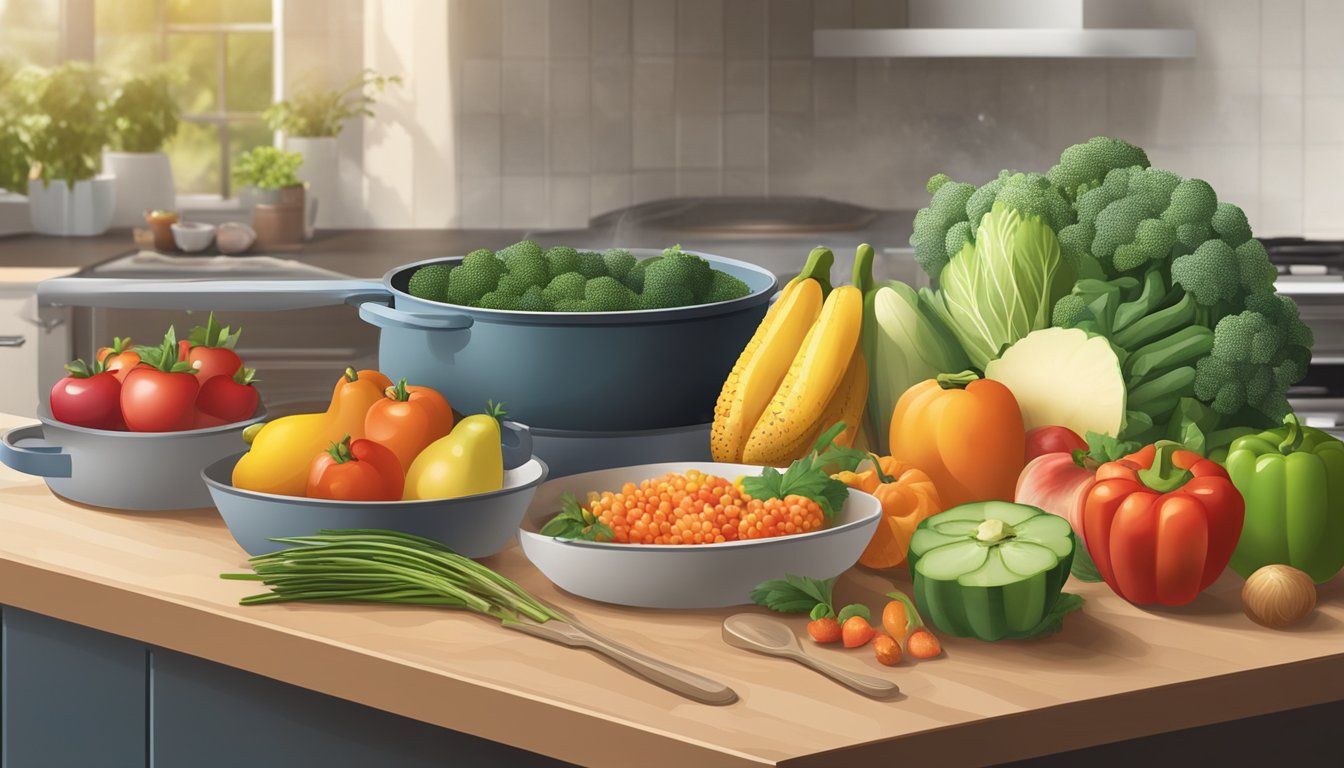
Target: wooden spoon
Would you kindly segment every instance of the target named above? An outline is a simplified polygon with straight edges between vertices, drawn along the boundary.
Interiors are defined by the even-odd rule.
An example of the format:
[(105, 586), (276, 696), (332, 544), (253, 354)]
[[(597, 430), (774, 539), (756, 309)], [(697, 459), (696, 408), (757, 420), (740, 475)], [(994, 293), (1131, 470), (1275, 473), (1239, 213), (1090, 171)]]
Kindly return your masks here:
[(724, 619), (722, 637), (729, 645), (757, 653), (791, 659), (811, 668), (860, 693), (875, 698), (886, 698), (900, 693), (897, 685), (883, 678), (852, 672), (810, 655), (805, 652), (794, 634), (785, 623), (775, 618), (749, 613), (739, 613)]

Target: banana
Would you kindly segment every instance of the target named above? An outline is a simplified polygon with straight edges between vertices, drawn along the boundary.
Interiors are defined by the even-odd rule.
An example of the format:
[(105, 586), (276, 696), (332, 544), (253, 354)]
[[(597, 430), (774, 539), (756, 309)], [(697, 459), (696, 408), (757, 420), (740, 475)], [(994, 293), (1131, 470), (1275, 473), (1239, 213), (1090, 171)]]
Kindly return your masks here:
[(851, 285), (835, 288), (825, 300), (819, 317), (808, 333), (773, 397), (749, 435), (743, 450), (743, 463), (782, 467), (806, 452), (817, 433), (816, 429), (849, 371), (858, 346), (862, 316), (863, 295), (860, 288)]
[(855, 351), (838, 390), (816, 424), (814, 432), (809, 439), (808, 445), (812, 445), (821, 434), (839, 422), (844, 422), (847, 428), (832, 441), (837, 445), (844, 447), (856, 447), (867, 397), (868, 385), (868, 368), (863, 354), (859, 351)]
[(744, 446), (752, 429), (758, 422), (791, 365), (809, 330), (817, 320), (822, 308), (824, 290), (829, 288), (829, 272), (835, 257), (827, 248), (814, 249), (800, 274), (789, 283), (769, 310), (727, 378), (716, 405), (711, 435), (711, 452), (715, 461), (736, 463), (742, 460)]

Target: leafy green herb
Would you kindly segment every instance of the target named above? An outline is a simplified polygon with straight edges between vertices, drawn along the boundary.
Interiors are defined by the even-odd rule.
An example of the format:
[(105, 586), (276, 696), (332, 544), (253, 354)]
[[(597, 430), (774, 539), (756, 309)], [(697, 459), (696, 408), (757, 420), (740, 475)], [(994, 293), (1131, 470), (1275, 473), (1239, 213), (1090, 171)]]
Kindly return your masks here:
[(782, 474), (773, 467), (764, 468), (760, 476), (743, 478), (742, 489), (754, 499), (766, 500), (796, 495), (811, 499), (818, 503), (827, 517), (833, 517), (843, 505), (848, 494), (848, 489), (843, 482), (833, 479), (824, 469), (824, 461), (814, 453), (794, 461)]
[(572, 494), (565, 493), (562, 497), (562, 511), (549, 521), (540, 530), (541, 535), (564, 540), (610, 541), (614, 534), (610, 528), (596, 519), (591, 512), (583, 507)]
[(866, 621), (871, 620), (871, 615), (867, 606), (857, 603), (847, 605), (840, 610), (837, 619), (838, 623), (843, 624), (850, 618), (856, 616), (860, 616)]
[(1017, 639), (1037, 639), (1055, 634), (1062, 630), (1063, 620), (1066, 615), (1082, 608), (1085, 602), (1084, 598), (1079, 595), (1068, 593), (1061, 593), (1050, 613), (1032, 630)]
[(1088, 551), (1079, 537), (1075, 533), (1074, 538), (1074, 553), (1070, 572), (1072, 577), (1080, 581), (1090, 583), (1101, 582), (1103, 579)]
[(234, 330), (227, 326), (221, 327), (215, 319), (213, 312), (210, 312), (206, 326), (197, 326), (192, 329), (188, 338), (192, 347), (203, 347), (233, 349), (241, 334), (242, 329)]
[(835, 579), (820, 580), (808, 577), (786, 575), (784, 579), (769, 580), (761, 583), (751, 591), (750, 596), (753, 602), (780, 613), (811, 613), (818, 607), (824, 607), (829, 614), (834, 615), (832, 592)]
[(1121, 441), (1110, 435), (1088, 431), (1085, 436), (1088, 447), (1086, 450), (1079, 449), (1072, 452), (1073, 460), (1081, 467), (1091, 467), (1093, 462), (1098, 465), (1118, 460), (1138, 450), (1142, 447), (1138, 442)]
[(136, 345), (133, 349), (139, 355), (144, 363), (162, 372), (179, 373), (196, 373), (189, 363), (179, 359), (179, 347), (174, 326), (170, 326), (159, 346), (153, 347)]

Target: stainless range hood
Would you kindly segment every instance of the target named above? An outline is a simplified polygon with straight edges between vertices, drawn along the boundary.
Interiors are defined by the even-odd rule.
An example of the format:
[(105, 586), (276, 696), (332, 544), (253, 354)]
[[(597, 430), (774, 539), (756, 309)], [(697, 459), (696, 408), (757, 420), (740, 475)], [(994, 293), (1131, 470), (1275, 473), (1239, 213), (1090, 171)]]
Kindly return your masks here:
[(1035, 57), (1066, 58), (1186, 58), (1195, 56), (1195, 37), (1193, 29), (1134, 27), (1134, 13), (1143, 3), (1086, 0), (909, 0), (909, 27), (897, 29), (821, 29), (814, 31), (814, 57)]

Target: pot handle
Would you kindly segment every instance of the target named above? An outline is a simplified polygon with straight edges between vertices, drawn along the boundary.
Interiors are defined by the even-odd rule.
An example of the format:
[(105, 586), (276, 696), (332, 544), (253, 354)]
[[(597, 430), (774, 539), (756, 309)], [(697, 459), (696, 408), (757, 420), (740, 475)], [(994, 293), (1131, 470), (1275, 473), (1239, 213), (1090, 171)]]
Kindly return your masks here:
[(51, 279), (37, 284), (38, 305), (55, 305), (115, 309), (250, 311), (291, 310), (359, 303), (373, 299), (388, 300), (389, 292), (380, 282), (353, 280), (144, 280), (125, 278), (89, 278), (68, 277)]
[(502, 421), (501, 426), (501, 442), (504, 467), (507, 471), (522, 466), (533, 458), (533, 444), (529, 426), (510, 421)]
[(68, 478), (72, 476), (72, 466), (71, 457), (61, 446), (21, 446), (17, 444), (24, 439), (43, 439), (43, 428), (41, 424), (33, 424), (8, 430), (0, 438), (0, 462), (12, 469), (26, 474), (48, 478)]
[(406, 312), (387, 305), (385, 297), (377, 297), (359, 301), (359, 316), (365, 321), (380, 328), (402, 328), (431, 331), (450, 331), (465, 330), (471, 328), (474, 322), (471, 316), (456, 312), (447, 312), (440, 314), (426, 314)]

